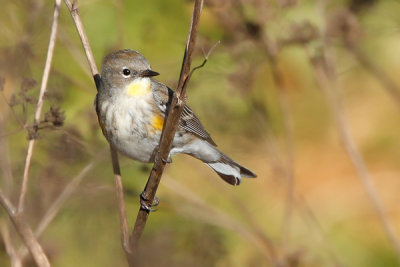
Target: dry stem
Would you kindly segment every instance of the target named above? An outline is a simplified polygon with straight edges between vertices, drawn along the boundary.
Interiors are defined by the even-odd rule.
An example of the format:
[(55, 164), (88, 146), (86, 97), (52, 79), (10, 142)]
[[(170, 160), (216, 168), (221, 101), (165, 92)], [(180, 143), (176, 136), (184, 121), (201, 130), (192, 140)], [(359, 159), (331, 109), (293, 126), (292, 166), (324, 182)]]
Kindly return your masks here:
[(31, 229), (27, 223), (22, 213), (16, 213), (16, 209), (12, 204), (6, 197), (0, 189), (0, 203), (6, 211), (14, 226), (21, 238), (31, 254), (36, 263), (40, 267), (49, 267), (51, 266), (48, 259), (43, 250), (41, 246), (35, 237)]
[[(55, 5), (53, 17), (53, 21), (51, 29), (50, 39), (48, 47), (46, 60), (45, 67), (43, 73), (37, 106), (35, 113), (34, 120), (34, 128), (40, 119), (43, 107), (44, 101), (43, 97), (46, 91), (54, 50), (56, 40), (58, 24), (59, 12), (61, 0), (56, 0)], [(25, 164), (22, 183), (21, 188), (19, 199), (18, 208), (18, 212), (23, 212), (24, 207), (29, 177), (29, 173), (33, 151), (35, 143), (35, 136), (29, 142)]]
[[(155, 162), (143, 193), (143, 196), (146, 201), (149, 207), (153, 201), (163, 172), (166, 165), (166, 159), (168, 159), (172, 143), (185, 102), (187, 81), (190, 74), (190, 68), (197, 32), (201, 12), (203, 4), (203, 0), (195, 0), (194, 7), (190, 28), (183, 60), (181, 72), (177, 88), (171, 103), (168, 114), (163, 129), (158, 152), (155, 158)], [(137, 250), (139, 240), (146, 224), (149, 213), (147, 210), (140, 208), (130, 240), (131, 247), (135, 253)]]
[[(124, 201), (124, 196), (119, 164), (117, 152), (111, 145), (110, 150), (111, 155), (114, 174), (115, 187), (119, 212), (120, 221), (121, 225), (121, 234), (122, 246), (126, 255), (128, 261), (131, 266), (132, 264), (132, 251), (129, 246), (129, 229), (128, 222), (126, 214), (126, 209)], [(68, 8), (73, 19), (84, 48), (90, 67), (96, 86), (97, 90), (99, 90), (100, 84), (100, 77), (89, 42), (79, 15), (79, 11), (76, 0), (73, 4), (68, 0), (63, 0)]]
[(12, 267), (21, 267), (22, 265), (22, 261), (17, 252), (16, 251), (12, 238), (11, 239), (10, 234), (8, 226), (8, 222), (3, 222), (0, 226), (1, 235), (5, 246), (6, 251), (10, 259)]

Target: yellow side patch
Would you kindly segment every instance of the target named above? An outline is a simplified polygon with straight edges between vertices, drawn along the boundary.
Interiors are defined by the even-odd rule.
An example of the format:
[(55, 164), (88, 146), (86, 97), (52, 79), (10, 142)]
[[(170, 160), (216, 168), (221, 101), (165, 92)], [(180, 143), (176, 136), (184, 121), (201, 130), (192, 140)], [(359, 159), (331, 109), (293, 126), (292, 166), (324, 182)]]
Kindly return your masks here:
[(157, 116), (154, 116), (152, 120), (152, 124), (151, 124), (154, 129), (161, 131), (163, 127), (164, 122), (164, 118), (159, 115), (155, 115)]
[(140, 79), (135, 79), (129, 86), (128, 84), (127, 93), (128, 95), (134, 97), (142, 96), (147, 94), (150, 93), (150, 82), (148, 78), (138, 78)]

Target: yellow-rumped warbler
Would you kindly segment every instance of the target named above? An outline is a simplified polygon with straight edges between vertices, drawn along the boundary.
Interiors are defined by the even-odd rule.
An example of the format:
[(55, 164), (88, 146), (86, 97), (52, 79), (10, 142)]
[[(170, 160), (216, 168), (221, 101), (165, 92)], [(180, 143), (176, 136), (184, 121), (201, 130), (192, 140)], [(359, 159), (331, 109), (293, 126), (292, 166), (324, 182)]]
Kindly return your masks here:
[[(150, 65), (142, 55), (132, 50), (121, 50), (110, 54), (105, 57), (102, 64), (101, 85), (95, 101), (96, 110), (101, 128), (105, 137), (118, 151), (132, 159), (147, 163), (153, 162), (159, 142), (166, 112), (167, 112), (174, 93), (170, 88), (152, 78), (160, 73), (151, 70)], [(215, 171), (225, 181), (233, 185), (239, 185), (242, 177), (256, 177), (255, 173), (237, 163), (218, 150), (213, 140), (189, 107), (185, 106), (183, 110), (169, 156), (179, 153), (187, 154), (201, 160)]]

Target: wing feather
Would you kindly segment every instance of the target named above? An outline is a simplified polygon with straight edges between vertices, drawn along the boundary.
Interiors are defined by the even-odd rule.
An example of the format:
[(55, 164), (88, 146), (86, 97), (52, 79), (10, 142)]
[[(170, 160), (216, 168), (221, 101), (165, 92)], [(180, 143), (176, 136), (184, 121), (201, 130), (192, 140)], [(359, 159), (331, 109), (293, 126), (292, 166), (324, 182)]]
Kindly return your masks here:
[[(190, 108), (186, 104), (183, 109), (179, 123), (180, 127), (188, 132), (193, 134), (202, 139), (207, 141), (211, 144), (216, 146), (215, 142), (214, 142), (209, 134), (204, 128), (200, 121)], [(163, 84), (155, 80), (152, 80), (155, 82), (152, 88), (155, 102), (160, 110), (164, 115), (168, 110), (172, 100), (174, 93), (174, 91)]]

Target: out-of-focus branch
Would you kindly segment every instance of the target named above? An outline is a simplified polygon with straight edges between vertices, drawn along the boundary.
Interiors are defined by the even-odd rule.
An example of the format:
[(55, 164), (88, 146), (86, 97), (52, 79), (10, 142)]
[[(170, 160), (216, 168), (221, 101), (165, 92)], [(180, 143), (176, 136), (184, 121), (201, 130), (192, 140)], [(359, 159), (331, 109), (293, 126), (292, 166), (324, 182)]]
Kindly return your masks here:
[(277, 88), (279, 105), (282, 115), (285, 133), (285, 146), (286, 162), (284, 170), (284, 174), (286, 179), (287, 189), (286, 199), (282, 231), (282, 246), (285, 246), (290, 236), (290, 229), (293, 210), (294, 192), (295, 181), (294, 172), (294, 144), (293, 123), (293, 119), (291, 114), (287, 92), (285, 88), (283, 77), (281, 72), (279, 69), (277, 61), (277, 54), (282, 48), (278, 42), (273, 42), (265, 32), (260, 42), (265, 51), (270, 62), (273, 81)]
[[(187, 41), (178, 85), (171, 103), (168, 114), (163, 129), (158, 152), (155, 158), (155, 163), (152, 169), (146, 186), (142, 195), (149, 207), (152, 204), (165, 167), (168, 159), (172, 143), (185, 102), (187, 81), (190, 74), (190, 69), (195, 43), (200, 16), (203, 4), (203, 0), (196, 0), (194, 3), (194, 8), (189, 33)], [(146, 224), (149, 213), (149, 211), (142, 208), (139, 211), (132, 234), (130, 242), (132, 248), (134, 252), (137, 251), (138, 243)]]
[(340, 96), (338, 90), (338, 85), (336, 80), (336, 76), (333, 65), (329, 58), (324, 55), (318, 61), (313, 60), (316, 76), (316, 80), (319, 86), (324, 92), (327, 99), (328, 105), (333, 115), (337, 125), (342, 143), (354, 166), (354, 167), (367, 195), (370, 200), (385, 231), (396, 252), (399, 261), (400, 263), (400, 244), (393, 226), (390, 221), (381, 201), (367, 166), (361, 154), (358, 150), (351, 136), (347, 121), (343, 113)]
[(3, 206), (15, 228), (17, 232), (20, 236), (36, 263), (40, 267), (49, 267), (51, 266), (48, 259), (43, 250), (41, 246), (35, 237), (31, 229), (27, 223), (25, 217), (24, 219), (23, 213), (17, 213), (15, 208), (12, 204), (6, 197), (0, 189), (0, 205)]
[[(115, 188), (117, 197), (117, 201), (121, 226), (121, 235), (122, 245), (128, 261), (131, 266), (132, 264), (132, 253), (129, 247), (129, 234), (128, 221), (126, 215), (126, 209), (124, 201), (124, 196), (120, 171), (120, 169), (117, 152), (114, 147), (110, 146), (110, 151), (111, 155), (114, 174)], [(90, 45), (81, 20), (79, 14), (79, 10), (77, 5), (77, 1), (74, 1), (73, 4), (68, 0), (64, 0), (64, 1), (70, 12), (73, 19), (84, 48), (90, 67), (96, 85), (96, 89), (99, 90), (101, 80), (94, 58)]]
[[(371, 203), (386, 234), (393, 246), (399, 262), (400, 262), (400, 242), (397, 236), (394, 228), (390, 221), (379, 196), (368, 168), (351, 135), (347, 121), (343, 111), (342, 103), (335, 65), (335, 58), (329, 37), (331, 29), (340, 26), (339, 29), (348, 48), (354, 47), (357, 37), (356, 33), (357, 25), (354, 15), (344, 12), (337, 17), (341, 23), (337, 24), (335, 20), (328, 22), (322, 36), (322, 45), (319, 57), (310, 60), (315, 70), (315, 78), (318, 85), (323, 91), (327, 100), (328, 105), (336, 122), (341, 140), (344, 148), (353, 164), (357, 174)], [(326, 13), (326, 1), (321, 1), (319, 6), (322, 14)]]
[[(95, 159), (89, 163), (73, 178), (71, 180), (67, 186), (65, 187), (63, 191), (53, 203), (42, 218), (37, 227), (34, 233), (36, 238), (40, 238), (40, 237), (54, 219), (66, 201), (72, 194), (76, 189), (86, 175), (95, 165)], [(21, 259), (24, 259), (27, 255), (27, 251), (24, 247), (19, 253)]]
[(367, 56), (367, 55), (360, 50), (360, 48), (353, 45), (348, 45), (347, 48), (355, 57), (361, 65), (363, 67), (372, 75), (379, 81), (393, 99), (395, 102), (396, 106), (400, 111), (400, 88), (395, 81), (390, 78), (388, 74), (384, 72), (381, 68), (377, 67)]
[(11, 267), (22, 267), (22, 262), (21, 257), (19, 257), (18, 253), (17, 253), (11, 238), (8, 226), (7, 227), (8, 221), (6, 224), (5, 220), (0, 226), (0, 230), (3, 242), (4, 242), (5, 248), (8, 255), (10, 259), (11, 265)]
[[(34, 128), (35, 132), (29, 141), (23, 176), (17, 209), (12, 204), (0, 190), (0, 203), (6, 211), (16, 230), (38, 266), (43, 267), (51, 266), (50, 265), (49, 261), (41, 246), (35, 237), (30, 227), (26, 222), (23, 213), (28, 185), (29, 173), (35, 142), (37, 127), (37, 125), (40, 120), (44, 102), (44, 95), (46, 91), (53, 57), (57, 33), (58, 25), (59, 12), (61, 0), (56, 0), (54, 10), (49, 43), (47, 53), (46, 60), (41, 83), (37, 105), (34, 117)], [(14, 255), (11, 259), (14, 265), (20, 264), (20, 258)], [(8, 245), (7, 249), (9, 253), (17, 253)], [(8, 237), (3, 234), (3, 239)]]
[(183, 203), (187, 203), (187, 205), (177, 207), (177, 212), (186, 214), (188, 213), (194, 218), (198, 218), (210, 224), (218, 226), (222, 228), (231, 230), (241, 236), (255, 247), (265, 258), (272, 266), (280, 266), (275, 248), (271, 240), (270, 240), (258, 232), (255, 228), (247, 226), (232, 217), (214, 206), (208, 204), (192, 191), (188, 188), (176, 181), (166, 176), (162, 183), (167, 188), (176, 195), (183, 199)]
[[(46, 61), (43, 73), (37, 106), (35, 113), (34, 120), (34, 127), (37, 127), (37, 123), (40, 121), (40, 117), (42, 112), (44, 101), (44, 95), (46, 91), (47, 87), (48, 80), (51, 68), (52, 61), (56, 39), (58, 26), (59, 11), (61, 2), (61, 0), (56, 0), (55, 3), (54, 11), (49, 44), (48, 48), (47, 53)], [(29, 172), (36, 138), (34, 135), (30, 140), (28, 146), (27, 154), (25, 162), (23, 177), (19, 199), (18, 208), (18, 212), (23, 211), (24, 205), (27, 189), (28, 184)], [(37, 130), (37, 128), (34, 129)]]

